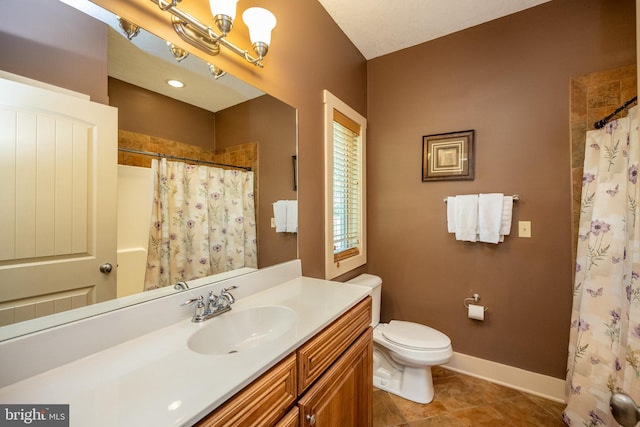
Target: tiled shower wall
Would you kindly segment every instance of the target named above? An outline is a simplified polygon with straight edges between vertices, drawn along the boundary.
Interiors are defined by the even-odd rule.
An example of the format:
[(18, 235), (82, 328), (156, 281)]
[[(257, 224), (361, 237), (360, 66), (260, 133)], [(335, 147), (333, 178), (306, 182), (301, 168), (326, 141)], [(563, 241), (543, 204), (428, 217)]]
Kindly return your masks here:
[[(258, 158), (257, 143), (248, 143), (235, 145), (220, 150), (216, 150), (151, 136), (123, 130), (119, 130), (118, 137), (118, 148), (125, 148), (199, 160), (244, 167), (251, 167), (257, 177)], [(143, 167), (151, 167), (151, 161), (153, 157), (123, 152), (118, 152), (118, 164)]]
[[(586, 135), (587, 131), (595, 129), (594, 123), (610, 114), (625, 102), (637, 95), (637, 68), (635, 64), (615, 69), (593, 73), (571, 79), (570, 104), (572, 189), (572, 215), (573, 257), (575, 261), (579, 220)], [(621, 112), (619, 116), (624, 116), (627, 112)]]

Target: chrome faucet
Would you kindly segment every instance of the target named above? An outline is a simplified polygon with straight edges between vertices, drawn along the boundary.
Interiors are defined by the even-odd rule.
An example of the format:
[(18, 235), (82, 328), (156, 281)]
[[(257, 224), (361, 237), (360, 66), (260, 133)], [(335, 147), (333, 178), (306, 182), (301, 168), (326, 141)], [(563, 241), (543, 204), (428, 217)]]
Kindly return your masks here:
[(181, 304), (182, 306), (196, 304), (195, 311), (192, 321), (195, 322), (202, 322), (231, 310), (231, 304), (235, 303), (235, 299), (229, 291), (237, 288), (237, 286), (230, 286), (232, 287), (222, 289), (219, 295), (215, 295), (212, 290), (206, 299), (202, 296), (188, 300)]

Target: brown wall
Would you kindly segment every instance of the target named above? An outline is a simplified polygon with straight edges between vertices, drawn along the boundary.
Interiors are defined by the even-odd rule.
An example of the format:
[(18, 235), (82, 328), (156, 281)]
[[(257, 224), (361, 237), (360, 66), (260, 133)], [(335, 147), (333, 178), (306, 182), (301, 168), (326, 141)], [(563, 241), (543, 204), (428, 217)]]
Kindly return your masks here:
[[(570, 78), (591, 72), (635, 63), (635, 1), (565, 0), (555, 1), (409, 49), (369, 61), (368, 195), (369, 272), (383, 277), (383, 317), (417, 321), (439, 329), (451, 337), (454, 351), (561, 378), (565, 376), (572, 291), (569, 98)], [(460, 242), (447, 232), (445, 196), (480, 192), (500, 192), (520, 195), (521, 199), (514, 207), (512, 234), (500, 245)], [(421, 182), (422, 135), (476, 129), (475, 181)], [(467, 319), (462, 300), (478, 292), (489, 309), (484, 323)], [(517, 238), (517, 221), (532, 220), (532, 239)]]
[(124, 130), (152, 136), (160, 137), (202, 147), (213, 148), (215, 143), (215, 113), (203, 109), (142, 88), (114, 78), (108, 77), (108, 84), (109, 104), (118, 108), (118, 128)]
[(270, 96), (265, 95), (216, 113), (216, 148), (220, 149), (247, 141), (258, 142), (258, 167), (259, 173), (257, 202), (259, 267), (266, 266), (297, 258), (297, 233), (276, 233), (274, 228), (271, 228), (270, 220), (273, 215), (272, 203), (278, 200), (296, 200), (297, 192), (293, 190), (293, 171), (292, 156), (296, 155), (296, 113), (295, 109)]
[[(107, 104), (107, 28), (101, 23), (87, 17), (82, 13), (57, 1), (29, 0), (2, 0), (0, 16), (0, 70), (6, 71), (90, 95), (93, 101)], [(74, 25), (63, 25), (72, 21)]]

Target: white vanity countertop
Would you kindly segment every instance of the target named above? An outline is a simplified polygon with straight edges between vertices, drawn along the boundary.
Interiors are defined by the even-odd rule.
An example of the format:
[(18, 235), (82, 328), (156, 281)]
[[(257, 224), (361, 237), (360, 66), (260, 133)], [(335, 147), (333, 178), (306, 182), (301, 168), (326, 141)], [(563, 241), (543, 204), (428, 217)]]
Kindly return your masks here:
[[(232, 312), (258, 306), (273, 305), (287, 306), (296, 312), (297, 322), (293, 332), (261, 346), (257, 349), (225, 355), (202, 355), (190, 350), (187, 345), (187, 338), (201, 327), (205, 327), (208, 321), (198, 324), (184, 320), (115, 346), (0, 389), (0, 402), (4, 404), (69, 404), (71, 426), (180, 426), (193, 424), (247, 385), (370, 293), (370, 288), (304, 277), (300, 277), (235, 301)], [(95, 339), (100, 341), (100, 332), (96, 330)], [(5, 365), (0, 369), (11, 369)]]

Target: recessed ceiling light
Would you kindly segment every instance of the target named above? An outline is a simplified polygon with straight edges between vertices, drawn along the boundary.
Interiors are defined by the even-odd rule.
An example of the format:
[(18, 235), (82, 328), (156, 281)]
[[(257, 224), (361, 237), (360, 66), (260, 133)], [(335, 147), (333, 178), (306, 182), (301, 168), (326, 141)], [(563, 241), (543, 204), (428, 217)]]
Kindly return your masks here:
[(178, 80), (170, 79), (171, 80), (167, 80), (167, 84), (168, 84), (173, 87), (177, 88), (181, 88), (185, 86), (186, 85), (182, 82)]

